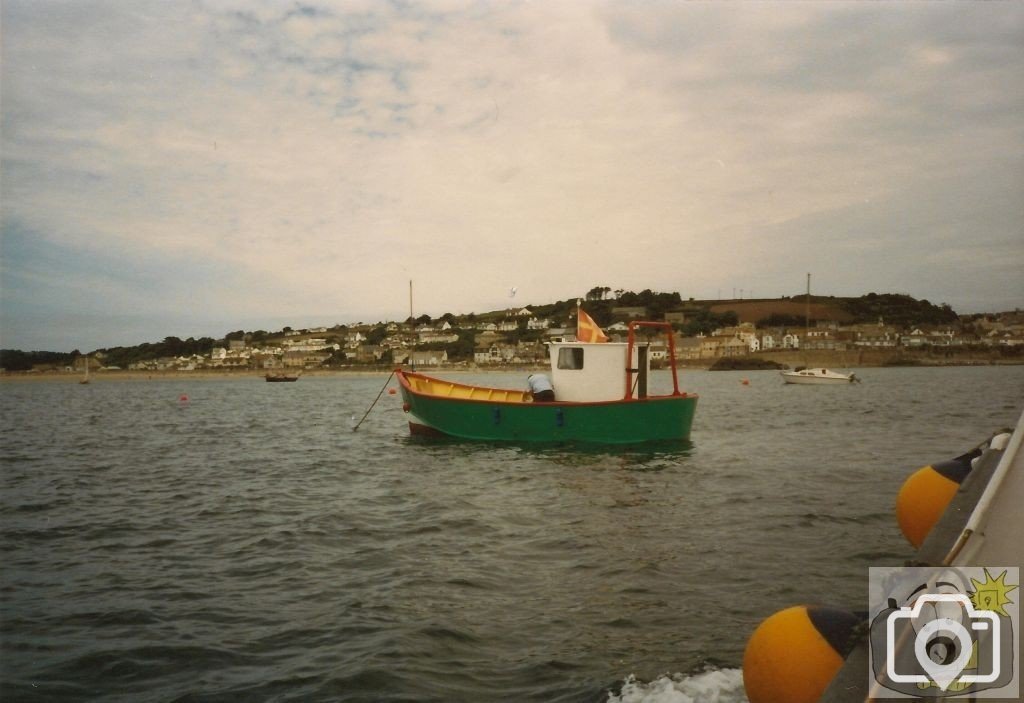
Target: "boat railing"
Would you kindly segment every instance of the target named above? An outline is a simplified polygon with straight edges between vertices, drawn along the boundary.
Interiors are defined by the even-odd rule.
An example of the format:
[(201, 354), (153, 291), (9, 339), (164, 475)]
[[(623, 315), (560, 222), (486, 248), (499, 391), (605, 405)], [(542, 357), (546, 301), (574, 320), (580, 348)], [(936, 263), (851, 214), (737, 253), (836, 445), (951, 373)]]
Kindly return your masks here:
[(652, 328), (659, 329), (667, 336), (668, 356), (672, 375), (673, 391), (671, 395), (676, 396), (682, 395), (679, 389), (673, 330), (671, 324), (666, 322), (640, 321), (629, 321), (628, 326), (628, 341), (626, 359), (626, 382), (624, 399), (628, 400), (632, 398), (633, 390), (633, 374), (641, 372), (639, 368), (633, 368), (633, 351), (636, 346), (636, 329), (641, 328)]

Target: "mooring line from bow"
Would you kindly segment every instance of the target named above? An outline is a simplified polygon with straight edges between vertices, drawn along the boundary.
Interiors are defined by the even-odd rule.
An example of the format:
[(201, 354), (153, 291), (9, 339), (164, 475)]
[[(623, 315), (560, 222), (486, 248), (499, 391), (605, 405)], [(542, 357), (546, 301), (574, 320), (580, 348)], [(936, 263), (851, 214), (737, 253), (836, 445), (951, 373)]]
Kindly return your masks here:
[(357, 431), (359, 427), (370, 413), (383, 394), (390, 381), (397, 371), (393, 370), (378, 394), (378, 395), (361, 419), (353, 428), (353, 432)]

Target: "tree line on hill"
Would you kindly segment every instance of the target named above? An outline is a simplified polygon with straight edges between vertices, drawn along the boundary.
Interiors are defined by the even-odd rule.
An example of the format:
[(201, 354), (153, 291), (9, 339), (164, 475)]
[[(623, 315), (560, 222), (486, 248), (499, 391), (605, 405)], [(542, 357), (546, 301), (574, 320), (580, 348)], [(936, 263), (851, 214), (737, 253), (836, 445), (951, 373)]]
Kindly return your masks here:
[[(217, 341), (207, 336), (199, 339), (189, 338), (184, 340), (171, 336), (158, 343), (145, 343), (133, 346), (121, 346), (96, 350), (103, 354), (104, 365), (126, 368), (130, 363), (161, 358), (210, 354)], [(20, 371), (31, 370), (35, 365), (64, 366), (73, 366), (83, 354), (77, 349), (69, 353), (11, 350), (0, 350), (0, 367), (8, 371)]]
[[(684, 301), (678, 292), (662, 293), (646, 289), (638, 293), (596, 285), (584, 296), (586, 312), (601, 326), (606, 327), (617, 320), (613, 309), (627, 307), (644, 308), (647, 319), (660, 320), (669, 312), (686, 309), (686, 321), (675, 326), (685, 336), (706, 335), (718, 328), (737, 325), (737, 314), (731, 311), (713, 313), (709, 306), (722, 301)], [(948, 304), (935, 305), (926, 300), (917, 300), (907, 294), (877, 294), (873, 292), (857, 298), (811, 297), (812, 302), (831, 304), (853, 317), (853, 322), (872, 323), (882, 319), (888, 324), (904, 327), (925, 324), (951, 324), (958, 321), (958, 316)], [(167, 337), (161, 342), (100, 349), (105, 365), (127, 368), (132, 363), (168, 357), (208, 356), (213, 348), (233, 340), (245, 340), (250, 344), (260, 344), (291, 331), (289, 326), (278, 333), (238, 330), (227, 333), (223, 340)], [(9, 371), (29, 370), (37, 365), (72, 366), (82, 354), (78, 350), (68, 353), (0, 349), (0, 367)], [(575, 317), (577, 298), (552, 303), (528, 306), (534, 316), (565, 322)], [(453, 359), (471, 359), (474, 351), (474, 330), (455, 330), (459, 336), (457, 343), (421, 345), (421, 349), (444, 349)], [(494, 312), (459, 316), (447, 313), (435, 319), (425, 314), (405, 323), (428, 324), (446, 321), (457, 327), (459, 323), (502, 319), (508, 311), (500, 310)], [(759, 321), (758, 326), (791, 327), (804, 325), (803, 316), (776, 314)], [(517, 330), (506, 335), (512, 343), (543, 339), (543, 331), (525, 329), (525, 320)], [(370, 327), (366, 344), (379, 344), (387, 335), (384, 323)], [(787, 300), (802, 300), (805, 296), (796, 296)], [(341, 363), (341, 357), (332, 360)]]
[(958, 322), (959, 318), (957, 314), (948, 304), (934, 305), (925, 299), (917, 300), (907, 294), (877, 294), (872, 292), (858, 298), (840, 298), (836, 300), (840, 308), (854, 316), (855, 322), (868, 323), (883, 319), (886, 323), (899, 327), (951, 324)]

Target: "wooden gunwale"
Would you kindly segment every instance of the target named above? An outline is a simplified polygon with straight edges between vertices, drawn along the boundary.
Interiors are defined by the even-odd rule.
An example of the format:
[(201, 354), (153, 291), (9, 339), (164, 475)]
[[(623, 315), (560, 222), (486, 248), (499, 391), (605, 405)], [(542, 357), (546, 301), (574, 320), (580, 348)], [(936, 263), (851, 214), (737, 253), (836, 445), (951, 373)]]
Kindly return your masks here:
[[(697, 397), (683, 392), (679, 392), (667, 395), (650, 395), (645, 398), (621, 398), (604, 401), (575, 402), (559, 401), (536, 403), (529, 399), (526, 391), (519, 391), (512, 389), (499, 389), (444, 380), (418, 373), (398, 369), (396, 375), (400, 384), (410, 393), (418, 397), (456, 403), (487, 404), (503, 404), (507, 405), (548, 407), (553, 406), (599, 406), (633, 404), (677, 399), (681, 397)], [(444, 394), (426, 392), (414, 387), (410, 380), (422, 380), (426, 383), (450, 386), (448, 393)], [(520, 395), (523, 400), (497, 399), (492, 396), (497, 393)], [(456, 387), (468, 390), (469, 397), (460, 397), (452, 395)], [(475, 391), (488, 392), (488, 396), (484, 398), (471, 396)]]

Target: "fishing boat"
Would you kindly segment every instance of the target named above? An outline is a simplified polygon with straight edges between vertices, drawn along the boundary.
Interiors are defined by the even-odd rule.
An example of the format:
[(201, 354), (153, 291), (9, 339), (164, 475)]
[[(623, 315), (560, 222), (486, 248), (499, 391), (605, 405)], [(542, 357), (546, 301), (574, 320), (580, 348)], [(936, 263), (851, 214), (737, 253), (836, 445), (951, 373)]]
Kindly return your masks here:
[(809, 369), (805, 368), (792, 371), (784, 371), (780, 372), (786, 384), (839, 384), (860, 382), (854, 373), (845, 374), (819, 367)]
[[(494, 441), (576, 441), (600, 443), (634, 443), (656, 440), (688, 440), (698, 397), (679, 390), (671, 325), (667, 323), (630, 321), (627, 342), (610, 342), (587, 314), (578, 310), (577, 342), (549, 342), (550, 369), (555, 401), (536, 402), (530, 392), (457, 383), (406, 370), (396, 369), (411, 434)], [(650, 392), (650, 342), (637, 340), (637, 330), (647, 328), (659, 329), (667, 338), (672, 381), (672, 393), (657, 395)]]

